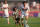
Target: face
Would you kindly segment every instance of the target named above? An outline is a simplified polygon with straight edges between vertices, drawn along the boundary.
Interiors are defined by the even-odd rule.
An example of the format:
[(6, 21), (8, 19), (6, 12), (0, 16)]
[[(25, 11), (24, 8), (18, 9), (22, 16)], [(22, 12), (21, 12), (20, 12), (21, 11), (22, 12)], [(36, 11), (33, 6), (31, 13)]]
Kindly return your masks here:
[(8, 1), (5, 1), (5, 5), (7, 2)]
[(15, 8), (15, 13), (17, 10), (17, 8)]
[(26, 3), (24, 3), (24, 6), (26, 6)]

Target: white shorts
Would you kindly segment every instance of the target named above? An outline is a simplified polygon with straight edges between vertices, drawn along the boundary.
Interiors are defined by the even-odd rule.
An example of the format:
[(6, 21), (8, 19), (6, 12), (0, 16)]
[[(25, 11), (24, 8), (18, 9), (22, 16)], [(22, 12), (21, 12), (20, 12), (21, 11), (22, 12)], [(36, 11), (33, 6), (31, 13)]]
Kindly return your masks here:
[(9, 17), (9, 13), (5, 13), (5, 16), (8, 17)]
[[(21, 18), (23, 18), (29, 14), (24, 12), (24, 11), (22, 11), (22, 15), (21, 15)], [(27, 12), (27, 11), (26, 11)]]
[(4, 13), (6, 17), (9, 17), (9, 14), (7, 9), (3, 10), (6, 11)]

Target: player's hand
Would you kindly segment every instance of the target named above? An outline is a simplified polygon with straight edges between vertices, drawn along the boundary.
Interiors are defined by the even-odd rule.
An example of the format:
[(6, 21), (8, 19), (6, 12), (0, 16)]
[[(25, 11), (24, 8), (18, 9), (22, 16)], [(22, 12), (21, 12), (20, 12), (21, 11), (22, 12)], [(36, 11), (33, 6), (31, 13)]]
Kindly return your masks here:
[(24, 6), (23, 9), (25, 9)]
[(7, 7), (4, 7), (5, 10)]
[(25, 7), (23, 7), (23, 9), (28, 9)]
[(4, 12), (6, 11), (1, 10)]
[(4, 10), (3, 12), (5, 12)]
[(12, 18), (15, 20), (15, 17)]
[(30, 10), (27, 11), (30, 12)]

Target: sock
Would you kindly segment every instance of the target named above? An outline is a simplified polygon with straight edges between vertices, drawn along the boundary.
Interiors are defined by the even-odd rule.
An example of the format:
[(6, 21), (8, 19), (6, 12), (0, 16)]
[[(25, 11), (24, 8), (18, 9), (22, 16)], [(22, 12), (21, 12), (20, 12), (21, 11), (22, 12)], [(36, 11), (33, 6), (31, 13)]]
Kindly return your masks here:
[(8, 24), (9, 22), (9, 18), (7, 18)]

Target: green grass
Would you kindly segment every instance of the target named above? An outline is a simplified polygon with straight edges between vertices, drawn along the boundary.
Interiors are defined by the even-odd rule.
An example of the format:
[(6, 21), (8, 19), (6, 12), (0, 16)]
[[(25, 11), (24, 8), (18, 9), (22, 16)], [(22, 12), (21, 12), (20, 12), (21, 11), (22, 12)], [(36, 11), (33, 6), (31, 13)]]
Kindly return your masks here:
[[(10, 17), (10, 24), (7, 24), (7, 22), (6, 18), (3, 17), (1, 21), (1, 17), (0, 20), (0, 27), (16, 27), (20, 27), (18, 23), (18, 26), (16, 26), (15, 22), (16, 21), (12, 19), (14, 18)], [(29, 27), (40, 27), (40, 17), (29, 17), (28, 19), (28, 23)], [(25, 17), (24, 20), (25, 22)], [(22, 25), (21, 27), (23, 27)], [(21, 19), (21, 18), (20, 17), (20, 19)]]

